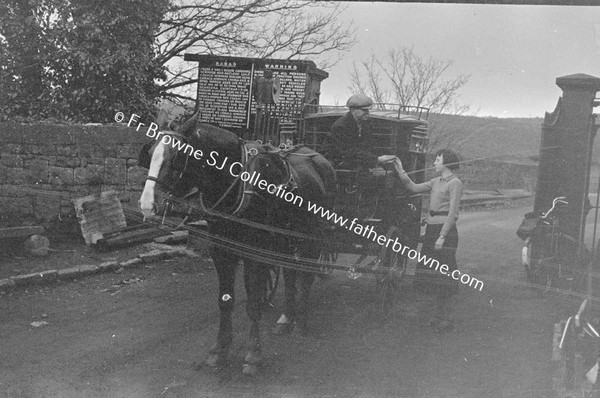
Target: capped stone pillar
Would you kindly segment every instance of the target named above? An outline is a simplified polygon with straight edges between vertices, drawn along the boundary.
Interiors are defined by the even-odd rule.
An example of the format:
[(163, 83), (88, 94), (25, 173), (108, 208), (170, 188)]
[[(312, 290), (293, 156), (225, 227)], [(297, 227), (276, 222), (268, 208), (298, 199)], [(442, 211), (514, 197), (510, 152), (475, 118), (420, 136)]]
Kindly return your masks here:
[(574, 237), (584, 239), (585, 218), (589, 209), (588, 198), (589, 180), (592, 148), (595, 132), (593, 111), (595, 95), (600, 89), (600, 78), (584, 74), (575, 74), (556, 78), (556, 84), (564, 91), (553, 113), (546, 113), (542, 127), (537, 186), (534, 205), (534, 210), (544, 211), (550, 208), (554, 198), (558, 196), (566, 196), (569, 203), (568, 212), (561, 218), (564, 232)]

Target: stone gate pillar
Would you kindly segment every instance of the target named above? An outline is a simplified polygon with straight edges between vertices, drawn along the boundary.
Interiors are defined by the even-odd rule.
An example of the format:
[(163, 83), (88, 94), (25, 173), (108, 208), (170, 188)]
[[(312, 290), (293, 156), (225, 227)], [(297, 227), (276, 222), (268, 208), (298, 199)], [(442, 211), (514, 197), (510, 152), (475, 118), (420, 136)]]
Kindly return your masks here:
[(554, 197), (566, 196), (569, 203), (568, 214), (561, 219), (564, 232), (574, 237), (584, 239), (585, 218), (588, 210), (588, 191), (592, 148), (595, 132), (593, 111), (595, 94), (600, 90), (600, 78), (584, 74), (576, 74), (556, 78), (556, 84), (564, 91), (553, 113), (546, 113), (542, 128), (537, 185), (534, 206), (534, 210), (546, 211), (551, 205)]

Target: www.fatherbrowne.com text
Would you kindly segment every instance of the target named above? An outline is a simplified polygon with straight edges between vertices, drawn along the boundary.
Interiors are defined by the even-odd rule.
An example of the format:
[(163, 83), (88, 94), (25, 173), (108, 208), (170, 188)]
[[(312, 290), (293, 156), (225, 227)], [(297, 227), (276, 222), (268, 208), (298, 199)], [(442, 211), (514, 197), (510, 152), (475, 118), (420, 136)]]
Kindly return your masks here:
[[(401, 244), (397, 238), (389, 238), (376, 232), (372, 225), (364, 226), (357, 222), (359, 218), (354, 218), (348, 226), (349, 219), (327, 209), (317, 204), (307, 200), (306, 207), (307, 211), (351, 231), (360, 236), (373, 241), (382, 246), (391, 247), (393, 251), (414, 260), (415, 259), (429, 268), (480, 291), (483, 289), (483, 282), (467, 274), (463, 274), (458, 270), (449, 271), (448, 264), (441, 264), (436, 260), (420, 253), (416, 250)], [(242, 171), (244, 167), (242, 163), (236, 161), (229, 163), (228, 156), (222, 159), (217, 151), (212, 151), (205, 156), (203, 151), (179, 140), (168, 133), (158, 131), (158, 125), (150, 123), (146, 132), (146, 136), (159, 140), (165, 145), (169, 145), (193, 158), (206, 161), (207, 165), (222, 170), (228, 166), (228, 171), (232, 176), (259, 188), (301, 208), (304, 204), (304, 198), (290, 191), (286, 191), (282, 185), (273, 184), (261, 178), (260, 173), (255, 172), (251, 174), (246, 171)], [(127, 127), (137, 122), (138, 115), (132, 114)], [(114, 118), (118, 122), (124, 121), (124, 115), (118, 111)], [(145, 124), (139, 122), (136, 131)]]

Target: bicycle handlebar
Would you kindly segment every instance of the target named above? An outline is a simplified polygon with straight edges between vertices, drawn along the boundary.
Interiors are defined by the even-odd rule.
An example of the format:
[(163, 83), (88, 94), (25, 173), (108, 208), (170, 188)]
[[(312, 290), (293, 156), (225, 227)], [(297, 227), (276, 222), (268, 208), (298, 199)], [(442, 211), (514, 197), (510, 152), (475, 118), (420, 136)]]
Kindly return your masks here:
[(546, 218), (554, 211), (556, 207), (559, 203), (561, 204), (568, 205), (568, 202), (564, 196), (560, 196), (553, 199), (552, 206), (547, 212), (542, 214), (542, 218)]
[(592, 324), (583, 318), (581, 316), (584, 311), (588, 301), (588, 299), (584, 299), (576, 315), (572, 316), (568, 318), (563, 331), (559, 346), (562, 349), (565, 338), (569, 327), (572, 320), (576, 321), (575, 322), (575, 327), (580, 328), (582, 320), (583, 319), (584, 323), (583, 327), (583, 331), (592, 337), (600, 338), (600, 333), (594, 328)]

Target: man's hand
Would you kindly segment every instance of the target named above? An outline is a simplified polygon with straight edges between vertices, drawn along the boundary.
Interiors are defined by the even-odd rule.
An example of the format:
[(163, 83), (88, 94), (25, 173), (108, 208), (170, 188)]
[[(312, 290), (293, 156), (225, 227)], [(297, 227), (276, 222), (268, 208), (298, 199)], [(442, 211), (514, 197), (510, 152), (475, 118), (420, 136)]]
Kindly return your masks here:
[(384, 164), (394, 161), (395, 159), (399, 159), (394, 155), (383, 155), (378, 157), (378, 162), (383, 165)]

